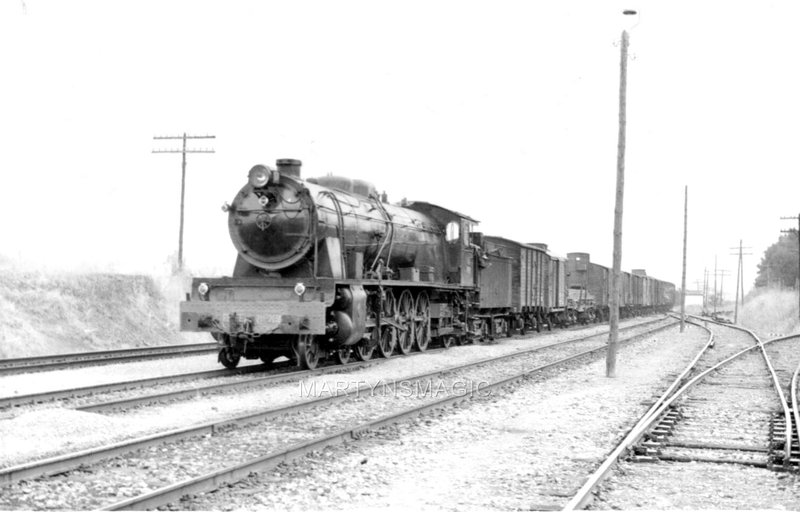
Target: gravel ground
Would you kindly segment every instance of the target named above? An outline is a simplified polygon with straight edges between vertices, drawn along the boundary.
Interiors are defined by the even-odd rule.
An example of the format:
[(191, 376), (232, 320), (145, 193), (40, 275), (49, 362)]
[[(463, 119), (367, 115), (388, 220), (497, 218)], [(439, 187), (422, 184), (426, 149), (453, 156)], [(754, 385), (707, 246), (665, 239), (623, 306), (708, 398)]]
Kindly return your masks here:
[[(678, 406), (685, 417), (678, 420), (671, 435), (665, 439), (666, 446), (661, 451), (664, 457), (710, 458), (767, 464), (770, 441), (770, 422), (773, 415), (782, 411), (760, 352), (752, 352), (705, 379), (689, 392), (689, 397)], [(599, 509), (628, 509), (632, 508), (663, 509), (689, 508), (696, 509), (800, 509), (800, 483), (795, 475), (737, 464), (718, 464), (707, 462), (675, 462), (663, 460), (651, 463), (621, 463), (602, 485), (593, 507)], [(797, 357), (790, 349), (797, 346), (787, 342), (780, 350), (768, 350), (772, 359), (779, 355), (796, 361)], [(711, 448), (719, 444), (765, 450), (761, 452)], [(730, 331), (721, 330), (719, 340), (731, 339)], [(680, 447), (699, 444), (707, 446), (701, 449)]]
[(791, 380), (795, 371), (800, 363), (800, 338), (794, 338), (783, 341), (779, 341), (765, 345), (765, 349), (778, 376), (784, 392), (790, 398), (791, 388)]
[[(549, 348), (509, 360), (448, 373), (440, 378), (426, 378), (416, 386), (398, 387), (361, 393), (351, 398), (245, 427), (225, 429), (212, 437), (206, 436), (160, 445), (132, 454), (122, 456), (72, 472), (44, 479), (17, 483), (6, 488), (5, 496), (0, 498), (0, 508), (49, 508), (92, 509), (174, 482), (193, 477), (219, 468), (219, 460), (230, 464), (282, 449), (289, 445), (339, 431), (343, 426), (370, 421), (447, 396), (462, 396), (472, 383), (472, 390), (479, 389), (476, 384), (499, 380), (508, 375), (585, 350), (587, 345), (600, 346), (604, 343), (601, 338)], [(313, 395), (330, 393), (319, 389)]]
[[(749, 460), (766, 464), (769, 460), (766, 452), (737, 451), (705, 448), (717, 444), (722, 444), (768, 450), (770, 443), (770, 422), (773, 415), (781, 411), (781, 405), (768, 374), (762, 355), (757, 352), (751, 352), (698, 383), (677, 406), (684, 416), (677, 421), (671, 434), (665, 441), (666, 445), (662, 450), (664, 457), (718, 457), (726, 459)], [(683, 446), (705, 446), (700, 449)]]
[[(700, 509), (745, 510), (800, 510), (800, 483), (795, 475), (746, 466), (703, 463), (676, 463), (660, 462), (651, 464), (640, 464), (622, 463), (605, 483), (600, 497), (592, 506), (597, 509), (651, 509), (669, 510), (682, 509), (696, 510)], [(646, 490), (647, 498), (643, 496), (642, 490)], [(680, 474), (680, 478), (675, 478), (675, 474)]]
[[(202, 396), (195, 399), (161, 406), (148, 406), (117, 414), (102, 415), (78, 412), (56, 406), (23, 413), (13, 418), (0, 420), (0, 468), (77, 450), (95, 447), (143, 435), (248, 413), (271, 407), (277, 407), (309, 399), (304, 389), (341, 389), (342, 384), (373, 383), (410, 376), (488, 357), (500, 355), (555, 342), (607, 331), (607, 326), (596, 326), (585, 330), (565, 331), (503, 340), (497, 344), (457, 347), (438, 353), (409, 358), (396, 357), (386, 363), (348, 373), (345, 380), (341, 374), (329, 374), (266, 388), (245, 389), (236, 394)], [(626, 322), (623, 326), (641, 323), (640, 319)]]
[(196, 496), (175, 505), (181, 509), (264, 509), (299, 510), (316, 509), (353, 510), (395, 509), (464, 510), (550, 509), (562, 507), (601, 460), (644, 411), (655, 395), (667, 385), (667, 379), (684, 367), (707, 340), (705, 332), (691, 326), (682, 336), (675, 327), (634, 345), (621, 347), (618, 362), (618, 378), (606, 379), (604, 359), (569, 370), (552, 371), (550, 379), (529, 381), (490, 397), (475, 398), (468, 404), (364, 436), (359, 442), (329, 448), (213, 492)]
[[(202, 355), (109, 365), (4, 376), (0, 376), (0, 397), (38, 393), (76, 387), (80, 387), (169, 375), (223, 369), (213, 354)], [(531, 346), (588, 335), (594, 333), (608, 332), (608, 325), (597, 325), (585, 329), (536, 333), (507, 339), (502, 337), (497, 343), (460, 347), (453, 347), (447, 352), (451, 354), (465, 352), (480, 354), (487, 353), (484, 357)], [(658, 317), (649, 317), (622, 321), (619, 326), (624, 327), (651, 320)], [(242, 360), (239, 366), (262, 364), (260, 360)]]

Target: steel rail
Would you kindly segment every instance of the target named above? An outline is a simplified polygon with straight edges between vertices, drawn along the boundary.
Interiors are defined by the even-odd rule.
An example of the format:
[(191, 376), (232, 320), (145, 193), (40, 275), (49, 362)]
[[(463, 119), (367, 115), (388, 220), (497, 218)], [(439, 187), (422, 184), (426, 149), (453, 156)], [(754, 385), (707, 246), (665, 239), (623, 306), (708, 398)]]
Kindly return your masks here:
[[(335, 395), (327, 396), (278, 408), (268, 409), (233, 417), (160, 433), (152, 434), (129, 440), (22, 464), (0, 469), (0, 485), (6, 485), (16, 481), (59, 473), (121, 454), (135, 451), (166, 442), (173, 441), (199, 435), (207, 435), (230, 426), (248, 424), (314, 407), (363, 392), (363, 388), (359, 385), (359, 389), (349, 390)], [(385, 383), (379, 387), (395, 386), (400, 382), (426, 379), (459, 371), (480, 365), (526, 355), (534, 350), (530, 350), (492, 358), (488, 358), (454, 367), (445, 368)], [(603, 333), (566, 341), (547, 344), (536, 349), (541, 350), (562, 344), (584, 341), (590, 338), (603, 335)], [(564, 361), (584, 356), (600, 350), (605, 350), (604, 346), (572, 356)], [(644, 333), (634, 334), (631, 339), (673, 326), (674, 322)], [(630, 330), (641, 325), (649, 325), (652, 321), (634, 326), (626, 327)]]
[[(295, 370), (244, 380), (201, 386), (188, 389), (160, 393), (131, 398), (98, 403), (75, 407), (75, 410), (86, 412), (103, 412), (168, 401), (180, 398), (189, 398), (226, 390), (231, 388), (239, 389), (280, 383), (289, 380), (301, 380), (306, 377), (357, 370), (394, 360), (394, 358), (375, 358), (365, 361), (358, 361), (343, 365), (339, 364), (328, 366), (319, 367), (313, 370)], [(415, 356), (441, 352), (445, 348), (438, 348), (421, 352), (414, 352), (403, 357)]]
[[(251, 365), (234, 369), (212, 370), (208, 371), (149, 378), (113, 383), (95, 385), (35, 393), (31, 394), (0, 397), (0, 409), (21, 405), (35, 403), (41, 403), (54, 400), (69, 398), (76, 398), (82, 396), (147, 386), (180, 382), (199, 379), (206, 379), (264, 371), (264, 365)], [(345, 364), (349, 368), (353, 368), (362, 363), (359, 362)], [(437, 353), (439, 348), (425, 351), (425, 353)], [(297, 375), (301, 372), (311, 372), (307, 370), (299, 370), (292, 375)], [(594, 327), (592, 326), (582, 326), (578, 331)], [(376, 358), (369, 361), (370, 364), (381, 360)], [(647, 325), (647, 321), (636, 325)], [(280, 367), (278, 362), (273, 368)], [(24, 358), (28, 360), (41, 358)]]
[[(366, 432), (394, 424), (430, 411), (444, 408), (471, 398), (471, 394), (466, 394), (447, 397), (419, 406), (350, 427), (336, 433), (296, 444), (286, 449), (275, 452), (232, 466), (161, 488), (145, 494), (103, 507), (101, 510), (140, 510), (158, 507), (179, 499), (186, 494), (200, 492), (215, 488), (224, 482), (244, 478), (256, 469), (266, 469), (314, 450), (356, 439)], [(603, 346), (576, 354), (536, 367), (487, 385), (478, 391), (483, 392), (501, 388), (520, 381), (534, 374), (592, 354), (607, 350), (607, 344)], [(636, 334), (623, 342), (629, 342), (642, 336), (674, 326), (674, 323), (643, 333)], [(439, 373), (449, 373), (454, 369), (448, 369)]]
[[(392, 360), (393, 358), (388, 359), (375, 359), (343, 365), (337, 365), (315, 370), (304, 370), (277, 375), (273, 375), (236, 382), (216, 384), (189, 389), (162, 393), (76, 407), (75, 410), (86, 412), (101, 412), (166, 401), (186, 397), (194, 397), (231, 388), (242, 388), (275, 383), (288, 379), (301, 378), (318, 374), (325, 374), (358, 369), (374, 364)], [(576, 339), (558, 342), (522, 350), (496, 358), (489, 358), (457, 368), (461, 369), (482, 364), (486, 361), (491, 362), (520, 356), (553, 346), (580, 341), (605, 334), (601, 333)], [(664, 319), (658, 319), (631, 326), (627, 326), (625, 330), (633, 329), (664, 321)], [(445, 349), (436, 349), (423, 352), (415, 352), (410, 355), (418, 355), (438, 352)]]
[(635, 429), (650, 418), (661, 406), (665, 401), (680, 385), (692, 371), (699, 362), (700, 358), (709, 350), (714, 347), (715, 342), (713, 332), (706, 327), (690, 321), (686, 322), (706, 330), (709, 336), (706, 344), (689, 363), (685, 369), (675, 378), (673, 382), (652, 405), (639, 420), (632, 430)]
[(791, 455), (792, 435), (793, 431), (792, 424), (793, 419), (791, 410), (788, 405), (786, 397), (780, 384), (780, 381), (765, 348), (764, 343), (752, 330), (740, 326), (708, 320), (713, 323), (724, 326), (747, 333), (755, 339), (770, 373), (773, 385), (779, 397), (781, 403), (786, 424), (784, 444), (784, 467), (788, 466)]
[(139, 388), (165, 384), (176, 383), (193, 380), (202, 380), (220, 377), (234, 376), (257, 372), (265, 371), (263, 363), (241, 367), (233, 370), (226, 369), (177, 374), (118, 382), (79, 387), (22, 395), (0, 397), (0, 409), (27, 404), (39, 403), (68, 398), (74, 398), (101, 393)]
[[(180, 356), (192, 353), (214, 352), (220, 349), (216, 343), (200, 343), (194, 344), (158, 346), (83, 352), (16, 358), (0, 359), (0, 376), (40, 370), (49, 370), (92, 365), (111, 362), (111, 363), (141, 359), (147, 359), (174, 356)], [(580, 327), (573, 330), (581, 330), (590, 328), (595, 326), (589, 325)]]
[[(210, 435), (221, 429), (231, 426), (247, 424), (298, 411), (319, 405), (333, 397), (325, 397), (321, 399), (256, 412), (225, 419), (148, 435), (129, 440), (52, 457), (27, 463), (20, 464), (0, 469), (0, 485), (6, 485), (16, 481), (59, 473), (121, 454), (128, 453), (155, 445), (200, 435)], [(305, 370), (266, 377), (260, 380), (300, 377), (331, 373), (345, 369), (356, 369), (390, 359), (377, 359), (344, 366), (334, 366), (318, 368), (314, 370)], [(420, 355), (424, 353), (417, 352), (410, 355)], [(339, 399), (348, 396), (344, 393)], [(224, 372), (230, 370), (218, 370)], [(441, 349), (428, 352), (435, 352)]]
[(61, 369), (71, 367), (105, 364), (110, 364), (119, 362), (181, 356), (213, 352), (219, 349), (215, 343), (159, 346), (76, 353), (8, 359), (0, 359), (0, 375), (9, 375), (37, 371)]
[(792, 412), (788, 405), (788, 403), (779, 379), (777, 375), (770, 359), (766, 351), (765, 344), (759, 338), (759, 346), (766, 363), (769, 368), (774, 386), (780, 398), (784, 414), (786, 425), (785, 432), (783, 466), (788, 467), (791, 456), (792, 436), (793, 430), (792, 426), (793, 422)]
[[(661, 417), (674, 402), (708, 375), (720, 369), (746, 354), (763, 347), (758, 337), (751, 333), (755, 338), (757, 343), (753, 346), (742, 350), (705, 370), (692, 378), (670, 396), (663, 400), (659, 399), (661, 404), (656, 410), (648, 411), (649, 416), (643, 417), (610, 454), (593, 474), (586, 480), (584, 484), (562, 510), (567, 511), (577, 510), (586, 506), (592, 499), (592, 492), (608, 474), (612, 468), (623, 455), (640, 441), (650, 427), (657, 423)], [(709, 321), (726, 327), (737, 328), (731, 325), (700, 318), (703, 321)], [(707, 330), (706, 326), (700, 326)], [(700, 358), (694, 358), (696, 362)]]
[[(797, 389), (800, 384), (800, 365), (799, 363), (793, 374), (790, 384), (789, 395), (790, 393), (792, 407), (790, 408), (794, 421), (795, 430), (800, 431), (800, 410), (798, 407)], [(789, 439), (789, 449), (785, 452), (784, 467), (791, 465), (791, 448), (792, 430), (787, 423), (787, 436)], [(771, 344), (777, 342), (786, 341), (800, 337), (800, 334), (793, 334), (791, 335), (783, 336), (765, 341), (764, 344)]]

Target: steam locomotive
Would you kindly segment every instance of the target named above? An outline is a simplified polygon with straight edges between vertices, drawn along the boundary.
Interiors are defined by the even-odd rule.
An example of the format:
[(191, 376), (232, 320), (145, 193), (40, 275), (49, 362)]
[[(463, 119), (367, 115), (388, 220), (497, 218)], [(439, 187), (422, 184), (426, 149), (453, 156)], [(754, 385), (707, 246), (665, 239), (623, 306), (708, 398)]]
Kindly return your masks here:
[[(301, 179), (299, 159), (279, 159), (275, 169), (259, 164), (250, 169), (247, 183), (224, 209), (227, 213), (230, 236), (238, 253), (232, 277), (193, 279), (191, 292), (180, 306), (181, 330), (210, 332), (220, 345), (219, 360), (227, 368), (235, 368), (242, 357), (270, 363), (282, 355), (311, 370), (328, 356), (343, 364), (354, 358), (365, 361), (377, 353), (384, 357), (427, 349), (433, 341), (445, 346), (533, 330), (604, 320), (607, 316), (610, 270), (591, 262), (587, 253), (569, 253), (565, 259), (550, 254), (545, 244), (520, 242), (476, 232), (477, 221), (466, 215), (426, 202), (391, 204), (368, 182), (333, 176)], [(668, 310), (673, 306), (675, 286), (636, 271), (622, 274), (621, 316)]]

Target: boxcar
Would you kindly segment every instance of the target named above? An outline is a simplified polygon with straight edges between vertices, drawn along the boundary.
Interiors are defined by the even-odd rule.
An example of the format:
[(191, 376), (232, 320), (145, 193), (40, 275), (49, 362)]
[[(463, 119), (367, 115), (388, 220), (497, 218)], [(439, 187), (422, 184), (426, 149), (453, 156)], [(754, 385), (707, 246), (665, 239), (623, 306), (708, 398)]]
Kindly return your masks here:
[(553, 264), (552, 258), (543, 247), (521, 243), (501, 237), (483, 235), (481, 245), (485, 255), (490, 258), (499, 257), (509, 257), (511, 271), (510, 284), (507, 288), (510, 295), (507, 321), (510, 327), (525, 331), (529, 329), (540, 330), (543, 325), (550, 326), (550, 317), (553, 307), (560, 303), (560, 294), (556, 291), (559, 284), (554, 282), (552, 274), (561, 270)]

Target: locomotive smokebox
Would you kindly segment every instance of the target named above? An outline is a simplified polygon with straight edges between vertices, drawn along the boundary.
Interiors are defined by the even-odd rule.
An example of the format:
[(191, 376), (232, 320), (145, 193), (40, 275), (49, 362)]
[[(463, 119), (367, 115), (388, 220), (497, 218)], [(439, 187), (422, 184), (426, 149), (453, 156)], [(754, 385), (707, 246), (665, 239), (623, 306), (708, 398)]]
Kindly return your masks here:
[(302, 164), (301, 160), (293, 159), (277, 159), (276, 163), (278, 170), (281, 174), (294, 177), (299, 179), (301, 176), (300, 168)]

